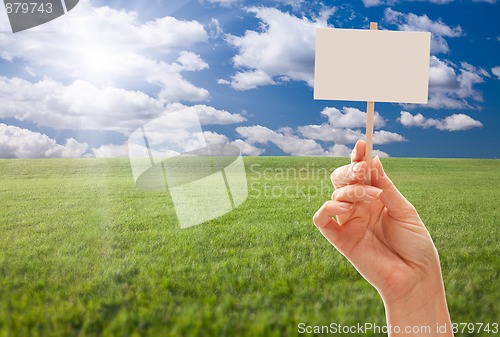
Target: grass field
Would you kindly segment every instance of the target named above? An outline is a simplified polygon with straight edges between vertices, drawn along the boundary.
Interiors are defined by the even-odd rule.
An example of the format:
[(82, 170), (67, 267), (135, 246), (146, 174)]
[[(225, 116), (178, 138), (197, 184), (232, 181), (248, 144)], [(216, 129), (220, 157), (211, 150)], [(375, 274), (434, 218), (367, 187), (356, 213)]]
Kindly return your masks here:
[[(311, 325), (327, 325), (333, 322), (345, 325), (368, 322), (384, 325), (384, 308), (376, 291), (362, 279), (346, 260), (330, 246), (312, 224), (312, 214), (332, 193), (327, 172), (348, 162), (340, 158), (268, 157), (246, 157), (245, 162), (249, 183), (249, 198), (238, 209), (206, 224), (180, 230), (170, 198), (167, 193), (138, 191), (133, 183), (128, 160), (117, 159), (0, 160), (0, 336), (296, 336), (299, 322)], [(499, 241), (500, 160), (385, 159), (385, 169), (407, 197), (418, 209), (431, 234), (440, 253), (450, 312), (454, 322), (500, 322)]]

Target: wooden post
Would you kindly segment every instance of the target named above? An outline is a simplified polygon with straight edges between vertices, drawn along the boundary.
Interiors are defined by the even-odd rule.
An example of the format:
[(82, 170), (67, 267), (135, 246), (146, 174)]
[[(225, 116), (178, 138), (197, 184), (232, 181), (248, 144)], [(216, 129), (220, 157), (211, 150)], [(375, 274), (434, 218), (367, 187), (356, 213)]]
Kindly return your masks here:
[[(374, 102), (367, 102), (366, 131), (366, 145), (365, 160), (368, 165), (368, 171), (366, 175), (365, 184), (371, 184), (371, 176), (370, 171), (372, 158), (373, 148), (373, 141), (374, 119)], [(378, 26), (377, 22), (370, 22), (370, 30), (377, 30)], [(373, 51), (368, 51), (371, 52)]]

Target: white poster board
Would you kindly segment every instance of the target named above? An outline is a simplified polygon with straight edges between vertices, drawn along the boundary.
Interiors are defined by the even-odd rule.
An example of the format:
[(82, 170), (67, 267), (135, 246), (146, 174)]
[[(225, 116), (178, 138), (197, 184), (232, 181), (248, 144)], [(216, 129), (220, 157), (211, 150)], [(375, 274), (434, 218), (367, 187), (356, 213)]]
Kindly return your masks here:
[(427, 103), (428, 97), (428, 86), (430, 51), (430, 40), (431, 36), (429, 32), (409, 32), (374, 30), (335, 29), (330, 28), (318, 28), (316, 34), (316, 50), (314, 95), (315, 99), (381, 102)]

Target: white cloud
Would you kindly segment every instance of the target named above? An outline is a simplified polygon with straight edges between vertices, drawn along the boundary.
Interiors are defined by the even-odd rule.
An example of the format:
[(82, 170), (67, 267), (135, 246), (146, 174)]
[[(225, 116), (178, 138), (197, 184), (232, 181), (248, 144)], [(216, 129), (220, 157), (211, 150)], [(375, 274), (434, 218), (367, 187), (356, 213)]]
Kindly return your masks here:
[(91, 150), (95, 157), (98, 158), (128, 158), (129, 156), (128, 147), (126, 143), (125, 144), (119, 145), (110, 144), (106, 145), (103, 145), (97, 148), (92, 148)]
[[(345, 144), (349, 143), (353, 144), (360, 139), (364, 139), (364, 135), (360, 130), (342, 129), (336, 129), (327, 124), (313, 125), (303, 126), (298, 128), (299, 134), (306, 138), (302, 138), (294, 134), (294, 130), (290, 128), (282, 128), (276, 131), (270, 129), (259, 125), (246, 127), (239, 127), (235, 130), (244, 138), (246, 138), (246, 143), (252, 145), (257, 143), (262, 144), (272, 143), (282, 150), (286, 154), (298, 156), (324, 156), (328, 155), (337, 156), (347, 156), (351, 152)], [(406, 141), (405, 138), (395, 133), (384, 131), (379, 131), (374, 134), (374, 144), (384, 144), (394, 142)], [(325, 150), (316, 140), (335, 143), (329, 150)], [(386, 152), (378, 151), (379, 156), (388, 156)]]
[(209, 34), (212, 39), (215, 39), (221, 37), (224, 33), (222, 25), (218, 19), (214, 18), (212, 18), (210, 23), (208, 26), (209, 30)]
[[(0, 118), (15, 118), (19, 120), (28, 120), (37, 124), (57, 129), (111, 130), (127, 134), (137, 128), (145, 122), (159, 116), (164, 110), (163, 104), (157, 99), (151, 97), (139, 91), (128, 91), (123, 89), (108, 87), (100, 89), (87, 82), (78, 80), (66, 86), (59, 82), (47, 79), (34, 83), (18, 78), (11, 79), (0, 76), (0, 101), (2, 105), (0, 112)], [(194, 105), (202, 124), (231, 124), (247, 121), (241, 114), (234, 114), (205, 105)], [(188, 107), (178, 103), (167, 106), (167, 111), (175, 111)]]
[(88, 148), (88, 144), (79, 142), (72, 138), (67, 139), (64, 145), (58, 144), (55, 140), (48, 137), (47, 135), (10, 125), (0, 124), (0, 158), (70, 158), (79, 157), (86, 152)]
[[(213, 107), (205, 105), (195, 105), (191, 107), (195, 109), (202, 125), (223, 125), (239, 123), (246, 121), (246, 118), (239, 114), (234, 114), (229, 112), (225, 110), (219, 110)], [(167, 106), (167, 111), (177, 111), (187, 108), (189, 107), (179, 103), (175, 103)]]
[(217, 82), (219, 84), (226, 85), (230, 85), (231, 83), (230, 81), (223, 79), (218, 79)]
[[(400, 1), (398, 0), (363, 0), (363, 3), (365, 7), (372, 7), (384, 5), (388, 6), (392, 6), (398, 2)], [(435, 0), (438, 1), (448, 1), (446, 0)], [(433, 0), (431, 0), (432, 3)]]
[[(351, 152), (352, 150), (346, 146), (342, 144), (336, 144), (330, 149), (329, 154), (330, 155), (334, 157), (350, 157)], [(385, 158), (390, 157), (388, 153), (378, 150), (374, 149), (372, 152), (373, 156), (377, 156), (381, 158)]]
[(430, 62), (429, 83), (429, 99), (428, 106), (432, 108), (450, 108), (454, 109), (463, 108), (475, 108), (469, 101), (483, 102), (483, 98), (482, 93), (473, 87), (474, 85), (484, 82), (484, 77), (489, 76), (486, 70), (475, 67), (465, 62), (458, 66), (450, 62), (441, 60), (435, 56), (431, 56)]
[(380, 150), (374, 149), (372, 152), (372, 153), (374, 156), (378, 156), (380, 158), (387, 158), (391, 156), (389, 154), (385, 152)]
[(337, 144), (353, 144), (358, 140), (363, 138), (364, 134), (360, 130), (344, 129), (337, 129), (333, 127), (329, 124), (325, 123), (320, 125), (311, 125), (299, 126), (298, 129), (299, 133), (304, 137), (316, 140), (327, 142), (333, 142)]
[(384, 1), (382, 0), (363, 0), (363, 3), (365, 7), (371, 7), (378, 6), (384, 4)]
[(457, 76), (455, 70), (449, 63), (445, 62), (434, 56), (432, 56), (430, 60), (429, 80), (429, 84), (432, 92), (432, 88), (438, 88), (457, 89), (460, 85), (457, 79)]
[(0, 76), (0, 102), (2, 102), (2, 109), (0, 109), (0, 118), (13, 118), (32, 121), (37, 124), (59, 129), (78, 129), (111, 130), (126, 133), (138, 127), (142, 122), (155, 116), (162, 111), (162, 104), (157, 100), (141, 92), (121, 89), (111, 87), (100, 89), (87, 82), (78, 80), (67, 86), (55, 81), (47, 79), (34, 83), (18, 78), (8, 78)]
[[(0, 57), (10, 60), (15, 57), (37, 64), (58, 66), (59, 61), (63, 60), (67, 62), (69, 56), (80, 56), (75, 54), (97, 47), (101, 47), (108, 52), (110, 47), (115, 51), (126, 50), (140, 53), (151, 49), (164, 53), (179, 48), (189, 47), (196, 43), (207, 41), (208, 36), (202, 24), (196, 21), (187, 21), (168, 16), (155, 19), (141, 24), (137, 12), (113, 9), (107, 6), (93, 7), (88, 0), (81, 0), (78, 6), (66, 15), (64, 19), (53, 21), (14, 35), (6, 33), (2, 33)], [(2, 20), (0, 27), (2, 31), (10, 31), (8, 23)], [(48, 50), (44, 50), (46, 45), (52, 45)]]
[(426, 121), (425, 117), (421, 114), (412, 115), (411, 113), (403, 111), (401, 111), (400, 116), (398, 120), (401, 124), (407, 127), (413, 127), (417, 126), (422, 127), (424, 126)]
[(265, 72), (261, 70), (252, 70), (254, 71), (239, 72), (232, 76), (230, 82), (226, 80), (219, 81), (219, 84), (230, 84), (234, 89), (239, 90), (245, 90), (254, 89), (260, 86), (276, 84), (276, 82)]
[(461, 26), (452, 27), (447, 25), (440, 19), (433, 21), (425, 14), (421, 16), (411, 13), (403, 13), (387, 8), (384, 13), (384, 20), (389, 23), (397, 25), (398, 29), (404, 31), (427, 31), (432, 33), (431, 50), (432, 54), (443, 53), (448, 53), (449, 49), (448, 45), (444, 37), (458, 37), (463, 36), (463, 32)]
[(201, 2), (209, 3), (212, 4), (216, 4), (223, 7), (230, 7), (235, 5), (241, 2), (243, 0), (201, 0)]
[(204, 131), (203, 134), (207, 144), (213, 144), (218, 145), (227, 144), (229, 140), (227, 136), (210, 131)]
[[(447, 4), (456, 0), (427, 0), (431, 3), (438, 4)], [(418, 1), (427, 1), (425, 0), (415, 0)]]
[[(370, 7), (384, 5), (391, 6), (399, 2), (403, 2), (403, 0), (363, 0), (365, 7)], [(423, 2), (427, 2), (440, 5), (448, 4), (456, 0), (409, 0), (407, 1)], [(496, 0), (473, 0), (473, 2), (486, 2), (492, 4), (496, 3)]]
[[(321, 125), (307, 125), (298, 127), (298, 130), (301, 135), (307, 138), (327, 142), (333, 142), (337, 144), (352, 144), (361, 139), (365, 139), (365, 135), (361, 130), (343, 129), (337, 129), (328, 124), (323, 124)], [(374, 144), (384, 144), (407, 141), (404, 137), (396, 133), (383, 130), (374, 132)]]
[(328, 154), (318, 143), (311, 139), (306, 139), (291, 135), (286, 135), (262, 126), (256, 125), (257, 126), (239, 127), (235, 130), (251, 144), (257, 143), (264, 144), (272, 143), (281, 149), (284, 153), (296, 156), (320, 156)]
[[(441, 108), (456, 109), (468, 108), (473, 109), (477, 108), (472, 101), (481, 102), (483, 101), (482, 93), (473, 87), (476, 85), (483, 82), (485, 77), (490, 77), (489, 73), (485, 69), (476, 67), (465, 62), (457, 65), (432, 55), (430, 60), (429, 81), (429, 99), (428, 106), (437, 109)], [(397, 25), (398, 29), (404, 31), (428, 31), (432, 33), (431, 48), (431, 54), (445, 53), (449, 53), (450, 50), (445, 38), (453, 38), (465, 36), (462, 29), (459, 25), (454, 27), (447, 25), (440, 19), (433, 21), (426, 14), (419, 16), (412, 13), (403, 13), (387, 8), (384, 13), (384, 20), (389, 23)]]
[[(341, 112), (339, 109), (331, 107), (327, 107), (320, 113), (327, 117), (330, 125), (336, 128), (356, 128), (365, 127), (366, 123), (366, 112), (360, 110), (356, 108), (347, 107), (343, 107)], [(378, 112), (375, 112), (374, 121), (374, 126), (378, 128), (385, 126), (385, 122)]]
[[(330, 155), (336, 157), (349, 157), (351, 153), (351, 149), (344, 145), (340, 144), (335, 144), (330, 150)], [(381, 158), (386, 158), (390, 156), (385, 152), (376, 149), (372, 151), (372, 152), (374, 156), (377, 156)]]
[[(27, 63), (34, 73), (42, 73), (60, 81), (65, 81), (69, 78), (83, 80), (98, 86), (116, 86), (125, 79), (133, 79), (136, 84), (138, 78), (159, 87), (158, 97), (168, 102), (181, 100), (198, 101), (206, 100), (210, 97), (207, 89), (199, 88), (183, 78), (181, 72), (205, 69), (201, 59), (196, 60), (196, 67), (192, 62), (179, 64), (174, 62), (177, 57), (182, 61), (192, 54), (187, 54), (183, 49), (208, 40), (208, 35), (202, 24), (196, 21), (186, 21), (167, 16), (147, 22), (141, 22), (137, 13), (129, 11), (113, 9), (107, 6), (93, 7), (88, 0), (82, 0), (77, 7), (62, 18), (17, 34), (0, 33), (0, 57), (8, 61), (21, 60)], [(0, 23), (0, 31), (9, 31), (8, 23), (4, 19)]]
[(335, 144), (330, 150), (331, 155), (335, 157), (349, 157), (352, 150), (346, 146), (342, 144)]
[(279, 83), (273, 78), (278, 77), (283, 79), (306, 82), (309, 86), (313, 86), (314, 57), (315, 43), (315, 29), (319, 27), (327, 27), (327, 20), (333, 13), (332, 9), (324, 10), (318, 17), (311, 20), (305, 17), (301, 18), (282, 12), (275, 8), (263, 7), (252, 7), (246, 10), (255, 15), (261, 22), (261, 31), (247, 30), (243, 36), (226, 35), (227, 42), (239, 51), (233, 58), (234, 67), (246, 70), (233, 76), (231, 82), (232, 86), (240, 90), (251, 89), (261, 85), (267, 85)]
[(483, 77), (490, 77), (490, 75), (486, 69), (482, 68), (476, 67), (466, 62), (461, 62), (461, 66), (463, 69), (473, 73), (477, 73), (479, 75)]
[[(342, 111), (332, 107), (326, 107), (321, 113), (324, 117), (328, 118), (328, 122), (320, 125), (310, 125), (300, 126), (296, 129), (303, 137), (326, 142), (333, 142), (337, 144), (354, 144), (357, 140), (366, 138), (362, 130), (366, 125), (366, 113), (355, 108), (349, 107), (343, 107)], [(382, 130), (374, 132), (374, 144), (383, 144), (407, 141), (404, 137), (396, 133)], [(376, 112), (374, 122), (376, 128), (384, 127), (386, 121)]]
[[(366, 138), (361, 129), (365, 127), (365, 113), (355, 108), (345, 107), (340, 110), (328, 106), (321, 112), (322, 116), (328, 119), (330, 123), (324, 123), (320, 125), (305, 125), (294, 128), (286, 126), (275, 130), (259, 125), (236, 127), (237, 133), (244, 139), (236, 141), (245, 153), (253, 155), (261, 155), (265, 150), (255, 147), (255, 144), (267, 145), (272, 144), (276, 146), (286, 154), (297, 156), (346, 156), (351, 152), (345, 144), (354, 144), (357, 140)], [(379, 130), (374, 133), (374, 144), (384, 144), (407, 141), (404, 137), (396, 133), (383, 130)], [(383, 126), (385, 122), (378, 114), (376, 125)], [(333, 144), (326, 150), (318, 141)], [(377, 150), (379, 156), (388, 157), (387, 153)]]
[(296, 9), (301, 7), (300, 6), (306, 1), (304, 0), (275, 0), (276, 2), (291, 6)]
[(497, 67), (493, 67), (491, 70), (492, 73), (499, 79), (500, 79), (500, 66), (495, 66)]
[(383, 130), (379, 130), (381, 131), (375, 131), (373, 137), (373, 143), (376, 144), (385, 144), (398, 142), (402, 142), (406, 141), (406, 138), (396, 133)]
[(240, 139), (238, 139), (230, 143), (231, 144), (236, 146), (240, 148), (240, 150), (243, 155), (254, 156), (258, 156), (264, 153), (265, 151), (266, 150), (257, 147), (250, 143)]
[(192, 52), (184, 51), (182, 51), (179, 56), (177, 60), (182, 66), (184, 70), (192, 71), (196, 71), (206, 69), (210, 68), (209, 67), (209, 66), (206, 62), (202, 60), (200, 56)]
[(481, 127), (484, 125), (479, 121), (475, 120), (469, 116), (462, 114), (455, 114), (442, 119), (425, 118), (421, 113), (414, 115), (410, 113), (402, 110), (398, 119), (399, 122), (406, 127), (419, 127), (426, 128), (433, 127), (440, 130), (453, 131), (458, 131), (467, 130), (473, 128)]

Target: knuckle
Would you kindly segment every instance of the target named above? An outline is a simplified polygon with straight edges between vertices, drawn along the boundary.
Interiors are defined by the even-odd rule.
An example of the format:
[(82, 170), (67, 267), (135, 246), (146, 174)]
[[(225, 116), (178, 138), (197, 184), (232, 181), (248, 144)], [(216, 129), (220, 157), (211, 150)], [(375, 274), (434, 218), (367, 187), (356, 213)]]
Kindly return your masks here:
[(315, 225), (319, 224), (318, 223), (318, 219), (319, 217), (318, 212), (320, 211), (317, 211), (313, 216), (312, 220)]
[(334, 186), (337, 186), (344, 185), (349, 181), (350, 165), (346, 165), (348, 166), (343, 166), (336, 169), (331, 173), (330, 178)]
[(408, 212), (417, 213), (417, 211), (415, 207), (410, 203), (408, 202), (406, 206), (405, 207), (405, 208)]
[(336, 181), (338, 181), (338, 172), (339, 168), (336, 169), (331, 173), (330, 178), (333, 184), (335, 184)]
[(355, 185), (355, 193), (356, 195), (360, 195), (360, 196), (364, 194), (365, 190), (364, 192), (364, 186), (360, 185)]
[(363, 185), (359, 185), (359, 184), (357, 185), (352, 185), (352, 187), (349, 192), (349, 194), (350, 198), (357, 199), (358, 199), (362, 198), (365, 194), (365, 188)]
[(314, 224), (317, 226), (319, 225), (322, 214), (323, 212), (324, 214), (325, 210), (331, 201), (326, 201), (316, 212), (313, 216), (312, 219)]

